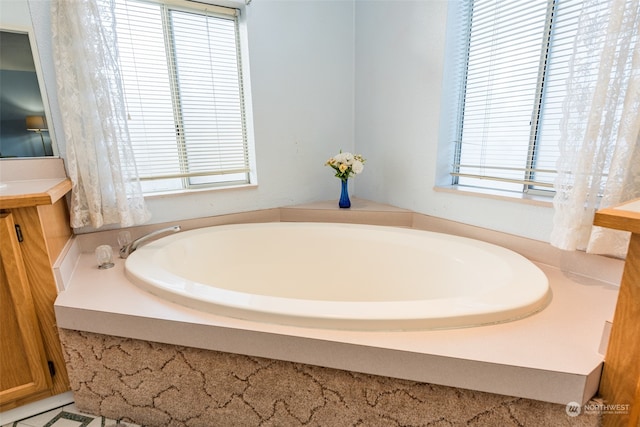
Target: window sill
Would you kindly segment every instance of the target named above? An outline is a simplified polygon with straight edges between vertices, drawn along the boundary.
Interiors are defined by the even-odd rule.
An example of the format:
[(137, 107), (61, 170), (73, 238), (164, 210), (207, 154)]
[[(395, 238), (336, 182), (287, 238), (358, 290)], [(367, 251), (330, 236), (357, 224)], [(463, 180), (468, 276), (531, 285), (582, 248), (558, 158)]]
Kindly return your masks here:
[(235, 190), (254, 189), (258, 187), (258, 184), (243, 184), (241, 185), (220, 186), (214, 187), (210, 187), (190, 189), (184, 189), (160, 192), (157, 192), (144, 194), (144, 199), (152, 199), (195, 194), (224, 191)]
[(553, 208), (553, 196), (549, 196), (539, 195), (520, 193), (482, 188), (473, 187), (469, 187), (451, 185), (451, 186), (435, 186), (433, 191), (480, 197), (501, 200), (519, 202), (532, 205)]

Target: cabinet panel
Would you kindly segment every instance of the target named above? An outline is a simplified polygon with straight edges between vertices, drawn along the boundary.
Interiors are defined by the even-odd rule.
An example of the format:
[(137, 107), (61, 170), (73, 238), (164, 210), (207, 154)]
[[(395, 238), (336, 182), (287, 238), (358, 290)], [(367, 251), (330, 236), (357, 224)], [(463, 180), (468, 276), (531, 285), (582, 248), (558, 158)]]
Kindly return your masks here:
[(52, 386), (38, 321), (20, 248), (15, 233), (13, 217), (11, 214), (0, 214), (0, 322), (0, 333), (2, 345), (0, 351), (0, 405), (19, 399), (45, 392)]
[[(40, 211), (40, 205), (31, 207), (17, 208), (11, 210), (15, 223), (19, 223), (24, 241), (20, 242), (20, 247), (43, 339), (47, 359), (52, 362), (55, 372), (53, 377), (52, 394), (62, 393), (70, 389), (65, 363), (60, 344), (54, 310), (54, 303), (57, 296), (57, 289), (52, 266), (53, 260), (48, 247), (49, 243), (41, 214), (52, 214), (52, 210)], [(56, 209), (67, 209), (63, 198), (51, 206)]]
[(45, 239), (50, 259), (52, 263), (56, 260), (71, 237), (71, 229), (69, 225), (69, 212), (64, 198), (63, 198), (50, 205), (42, 205), (37, 207), (38, 211), (38, 215), (41, 220)]

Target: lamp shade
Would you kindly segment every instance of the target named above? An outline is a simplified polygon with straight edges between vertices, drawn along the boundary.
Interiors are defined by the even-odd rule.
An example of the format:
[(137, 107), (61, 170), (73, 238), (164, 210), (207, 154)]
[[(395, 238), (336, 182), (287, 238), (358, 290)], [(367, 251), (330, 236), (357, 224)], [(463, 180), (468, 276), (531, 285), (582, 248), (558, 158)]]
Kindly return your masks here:
[(42, 131), (48, 129), (45, 118), (44, 116), (26, 116), (26, 127), (28, 131)]

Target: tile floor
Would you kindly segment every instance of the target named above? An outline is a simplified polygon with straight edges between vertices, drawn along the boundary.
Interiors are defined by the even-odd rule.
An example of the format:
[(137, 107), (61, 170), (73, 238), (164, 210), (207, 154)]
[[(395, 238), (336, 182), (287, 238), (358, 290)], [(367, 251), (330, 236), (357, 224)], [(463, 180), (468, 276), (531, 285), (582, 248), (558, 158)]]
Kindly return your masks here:
[(140, 427), (130, 423), (126, 423), (102, 417), (85, 414), (78, 411), (73, 403), (72, 403), (23, 419), (10, 423), (2, 425), (1, 427), (117, 427)]

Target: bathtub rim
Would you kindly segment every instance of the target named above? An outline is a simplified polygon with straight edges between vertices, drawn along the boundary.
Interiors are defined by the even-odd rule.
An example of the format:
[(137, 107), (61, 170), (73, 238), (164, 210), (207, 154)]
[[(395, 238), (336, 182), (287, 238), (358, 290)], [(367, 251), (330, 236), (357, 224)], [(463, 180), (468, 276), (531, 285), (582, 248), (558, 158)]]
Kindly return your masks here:
[[(167, 236), (140, 248), (127, 259), (125, 265), (125, 274), (128, 280), (151, 294), (188, 307), (240, 319), (303, 327), (356, 330), (394, 331), (472, 327), (515, 321), (538, 313), (548, 306), (552, 298), (552, 294), (547, 277), (540, 269), (523, 256), (509, 249), (490, 243), (464, 237), (429, 231), (367, 224), (340, 224), (320, 222), (268, 223), (230, 224), (195, 229)], [(413, 238), (429, 238), (481, 250), (504, 261), (512, 268), (520, 269), (512, 273), (525, 274), (525, 278), (509, 288), (500, 287), (472, 296), (407, 301), (379, 302), (353, 302), (308, 300), (251, 294), (197, 283), (166, 271), (162, 274), (152, 263), (163, 256), (163, 250), (173, 244), (178, 244), (192, 236), (205, 235), (215, 237), (215, 233), (223, 233), (239, 229), (260, 232), (274, 227), (289, 230), (310, 230), (374, 233)], [(198, 292), (201, 298), (195, 298), (193, 294)]]

